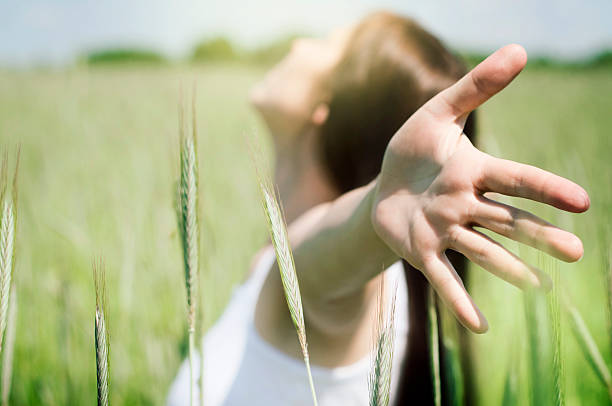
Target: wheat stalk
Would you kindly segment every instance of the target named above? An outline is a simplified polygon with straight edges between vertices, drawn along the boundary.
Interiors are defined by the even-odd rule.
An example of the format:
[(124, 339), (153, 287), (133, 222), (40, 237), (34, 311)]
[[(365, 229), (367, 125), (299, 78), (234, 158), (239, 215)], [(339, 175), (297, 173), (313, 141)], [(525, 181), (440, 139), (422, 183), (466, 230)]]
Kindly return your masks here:
[[(198, 333), (196, 337), (196, 342), (199, 342), (201, 346), (199, 363), (200, 367), (199, 370), (200, 374), (198, 383), (199, 387), (199, 396), (200, 406), (204, 406), (205, 402), (204, 398), (205, 392), (205, 357), (206, 359), (205, 347), (206, 321), (205, 316), (208, 314), (206, 304), (204, 300), (205, 293), (204, 288), (206, 282), (208, 282), (206, 276), (209, 276), (210, 266), (210, 255), (208, 255), (203, 258), (202, 269), (199, 276), (198, 297), (200, 309), (197, 320), (198, 328)], [(211, 286), (215, 286), (214, 281), (211, 281)], [(203, 221), (205, 228), (206, 226), (206, 221)]]
[(187, 297), (190, 377), (190, 404), (194, 406), (197, 402), (194, 380), (195, 374), (195, 341), (197, 290), (198, 266), (198, 248), (197, 191), (197, 165), (196, 140), (195, 94), (192, 100), (192, 129), (191, 133), (185, 129), (182, 104), (179, 110), (180, 160), (180, 177), (178, 195), (178, 208), (177, 212), (179, 233), (181, 237)]
[(8, 319), (5, 337), (6, 341), (4, 351), (2, 355), (2, 374), (1, 378), (2, 396), (2, 406), (8, 406), (11, 386), (13, 361), (14, 355), (14, 348), (16, 336), (17, 301), (17, 295), (14, 287), (12, 287), (12, 291), (10, 301)]
[(106, 325), (106, 296), (105, 273), (103, 262), (99, 261), (96, 265), (94, 261), (93, 270), (96, 299), (95, 324), (95, 344), (96, 356), (97, 378), (97, 401), (98, 406), (108, 406), (109, 402), (109, 365), (108, 358), (110, 345)]
[(390, 397), (391, 378), (392, 372), (394, 348), (394, 336), (395, 330), (394, 326), (396, 294), (393, 295), (390, 312), (386, 312), (384, 297), (384, 276), (383, 274), (380, 284), (374, 336), (374, 350), (372, 364), (369, 379), (369, 391), (370, 395), (369, 406), (388, 406)]
[[(200, 320), (202, 327), (202, 339), (200, 340), (201, 344), (200, 359), (200, 379), (199, 383), (200, 387), (200, 406), (204, 406), (205, 380), (204, 370), (205, 360), (204, 343), (203, 336), (204, 338), (203, 324), (204, 324), (202, 319)], [(203, 307), (202, 310), (203, 313)]]
[(251, 155), (255, 168), (257, 176), (263, 209), (267, 220), (268, 228), (276, 256), (286, 300), (292, 320), (296, 330), (307, 372), (314, 405), (318, 405), (310, 364), (302, 302), (296, 269), (289, 241), (284, 213), (278, 199), (267, 169), (263, 162), (260, 152), (253, 141), (251, 145)]
[[(204, 272), (201, 272), (199, 278), (198, 295), (200, 310), (198, 314), (198, 334), (196, 339), (201, 345), (199, 364), (200, 366), (199, 370), (200, 374), (198, 383), (199, 387), (199, 398), (200, 406), (204, 406), (205, 382), (204, 366), (205, 364), (205, 355), (204, 341), (206, 330), (205, 331), (206, 325), (205, 314), (207, 314), (204, 299), (204, 287), (205, 277)], [(204, 258), (205, 263), (201, 265), (207, 272), (210, 268), (210, 261), (205, 261), (210, 259), (209, 256)], [(205, 228), (206, 222), (203, 221)], [(212, 286), (214, 286), (213, 282)]]
[(611, 245), (608, 252), (607, 259), (606, 267), (604, 270), (604, 276), (606, 289), (607, 305), (608, 336), (610, 347), (609, 349), (612, 350), (612, 245)]
[(440, 366), (440, 353), (439, 344), (438, 321), (438, 317), (435, 300), (436, 299), (435, 292), (432, 286), (428, 285), (428, 314), (429, 332), (430, 360), (434, 401), (435, 406), (441, 406), (441, 389)]

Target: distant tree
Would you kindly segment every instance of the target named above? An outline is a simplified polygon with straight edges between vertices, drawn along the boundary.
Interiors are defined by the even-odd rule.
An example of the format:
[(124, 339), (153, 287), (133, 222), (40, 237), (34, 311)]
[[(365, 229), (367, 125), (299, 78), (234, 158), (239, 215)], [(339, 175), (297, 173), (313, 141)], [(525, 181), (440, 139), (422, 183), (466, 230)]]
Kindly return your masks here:
[(592, 58), (589, 62), (589, 66), (596, 67), (612, 67), (612, 49), (608, 49), (610, 50), (605, 50), (599, 53)]
[(238, 59), (239, 54), (229, 40), (223, 37), (217, 37), (202, 42), (197, 45), (196, 46), (193, 52), (192, 59), (195, 61), (224, 61)]
[(547, 56), (537, 56), (529, 58), (528, 62), (527, 67), (532, 68), (542, 69), (563, 68), (572, 68), (575, 63), (573, 63), (570, 61), (565, 61), (557, 59)]
[(253, 50), (248, 53), (248, 59), (252, 62), (260, 64), (270, 65), (279, 61), (290, 51), (293, 41), (301, 35), (296, 34), (292, 34), (277, 39)]
[(463, 52), (459, 52), (458, 55), (464, 62), (467, 67), (471, 69), (477, 65), (481, 62), (486, 58), (487, 54), (475, 52), (473, 51), (465, 51)]
[(217, 37), (203, 41), (196, 45), (192, 54), (192, 61), (225, 61), (238, 60), (242, 62), (263, 65), (271, 65), (281, 60), (289, 51), (293, 42), (299, 35), (295, 34), (290, 34), (259, 46), (253, 49), (242, 49), (234, 44), (225, 37)]
[(122, 63), (139, 63), (158, 64), (167, 61), (164, 57), (155, 51), (138, 49), (105, 49), (91, 52), (85, 56), (85, 62), (90, 65)]
[[(540, 55), (536, 54), (530, 56), (527, 65), (527, 69), (535, 69), (548, 70), (553, 69), (570, 70), (590, 68), (612, 68), (612, 50), (603, 50), (591, 57), (577, 60), (573, 60), (561, 59), (557, 57), (548, 55)], [(468, 51), (458, 53), (469, 68), (472, 68), (485, 59), (486, 55)]]

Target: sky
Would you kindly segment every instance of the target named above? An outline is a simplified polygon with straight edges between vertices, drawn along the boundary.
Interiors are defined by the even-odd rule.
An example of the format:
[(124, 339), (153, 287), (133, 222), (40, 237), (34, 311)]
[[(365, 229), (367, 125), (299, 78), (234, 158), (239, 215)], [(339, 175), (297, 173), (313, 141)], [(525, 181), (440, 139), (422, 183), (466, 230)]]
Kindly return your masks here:
[(434, 0), (424, 1), (390, 0), (377, 1), (367, 0), (190, 0), (0, 0), (0, 66), (67, 65), (87, 51), (112, 47), (140, 47), (155, 50), (173, 58), (185, 57), (199, 40), (222, 34), (243, 46), (253, 47), (290, 33), (306, 33), (310, 35), (323, 35), (333, 28), (353, 22), (372, 10), (385, 9), (413, 17), (454, 49), (487, 52), (511, 42), (522, 44), (531, 55), (545, 55), (565, 59), (575, 59), (590, 55), (604, 48), (612, 48), (612, 1), (608, 0), (453, 0)]

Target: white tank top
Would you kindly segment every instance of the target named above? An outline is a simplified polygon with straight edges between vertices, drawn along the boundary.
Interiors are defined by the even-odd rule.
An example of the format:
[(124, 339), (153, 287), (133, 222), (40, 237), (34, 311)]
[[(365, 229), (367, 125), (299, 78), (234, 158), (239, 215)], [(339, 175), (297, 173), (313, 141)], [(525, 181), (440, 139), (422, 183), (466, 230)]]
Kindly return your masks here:
[[(253, 273), (245, 283), (235, 289), (226, 310), (205, 336), (203, 342), (205, 359), (204, 378), (204, 406), (311, 406), (312, 402), (306, 371), (303, 361), (287, 355), (261, 338), (254, 325), (254, 312), (261, 288), (275, 260), (274, 252), (269, 246), (254, 267)], [(352, 365), (331, 368), (312, 366), (312, 374), (320, 406), (368, 406), (368, 376), (372, 357), (368, 355)], [(397, 262), (385, 271), (387, 286), (398, 286), (395, 323), (395, 349), (391, 390), (391, 403), (394, 398), (405, 352), (408, 329), (407, 287), (401, 262)], [(189, 361), (184, 361), (169, 391), (167, 406), (189, 406)], [(199, 380), (199, 359), (198, 355), (195, 378)]]

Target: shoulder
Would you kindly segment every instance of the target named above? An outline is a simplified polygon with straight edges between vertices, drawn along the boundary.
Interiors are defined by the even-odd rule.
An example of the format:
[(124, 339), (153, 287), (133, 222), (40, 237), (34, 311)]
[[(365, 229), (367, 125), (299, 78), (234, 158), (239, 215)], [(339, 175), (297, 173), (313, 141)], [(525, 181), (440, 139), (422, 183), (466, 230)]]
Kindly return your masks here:
[[(303, 239), (305, 235), (313, 224), (320, 220), (325, 214), (331, 203), (323, 203), (313, 208), (288, 225), (288, 233), (292, 244)], [(268, 244), (256, 252), (256, 253), (251, 261), (247, 277), (248, 278), (254, 274), (264, 262), (268, 268), (273, 264), (265, 260), (274, 255), (272, 246)]]

